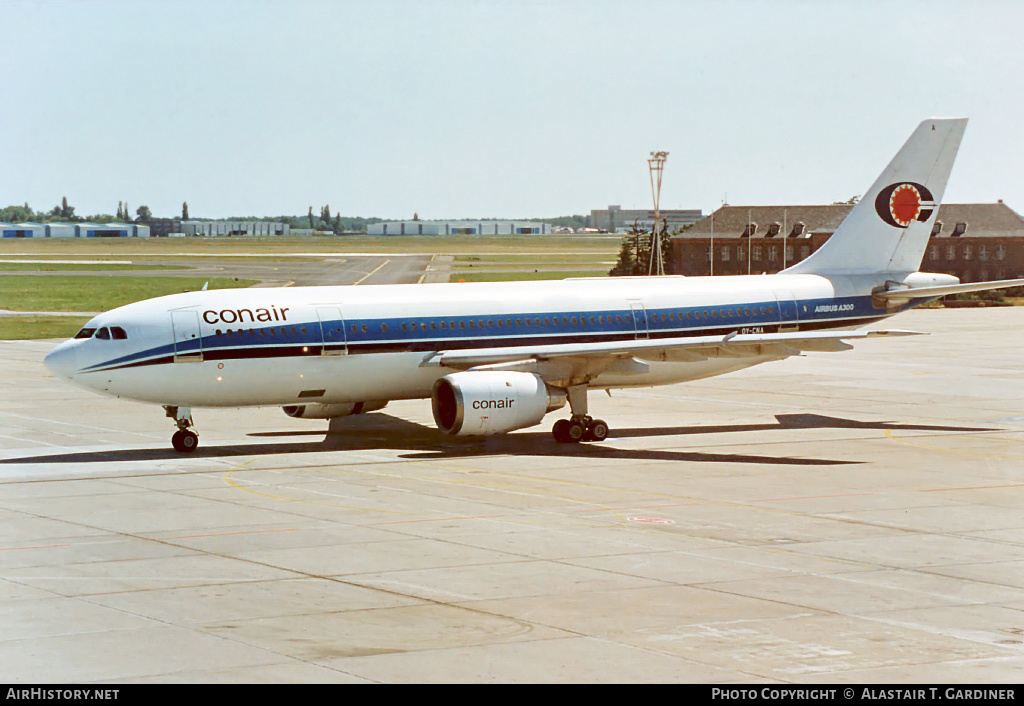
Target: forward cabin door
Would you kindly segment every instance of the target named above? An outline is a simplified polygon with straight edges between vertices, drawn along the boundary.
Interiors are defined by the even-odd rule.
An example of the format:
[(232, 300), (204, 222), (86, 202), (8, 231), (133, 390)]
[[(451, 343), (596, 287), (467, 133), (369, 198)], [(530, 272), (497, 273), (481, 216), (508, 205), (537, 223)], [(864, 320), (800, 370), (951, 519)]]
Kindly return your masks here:
[(638, 339), (645, 339), (649, 338), (648, 320), (645, 308), (641, 303), (633, 302), (630, 304), (635, 330), (635, 337)]
[(203, 362), (203, 352), (198, 311), (189, 310), (171, 311), (171, 319), (174, 342), (174, 362)]
[(345, 324), (340, 307), (332, 306), (322, 306), (316, 308), (321, 330), (323, 345), (321, 355), (347, 355), (347, 339), (345, 329)]

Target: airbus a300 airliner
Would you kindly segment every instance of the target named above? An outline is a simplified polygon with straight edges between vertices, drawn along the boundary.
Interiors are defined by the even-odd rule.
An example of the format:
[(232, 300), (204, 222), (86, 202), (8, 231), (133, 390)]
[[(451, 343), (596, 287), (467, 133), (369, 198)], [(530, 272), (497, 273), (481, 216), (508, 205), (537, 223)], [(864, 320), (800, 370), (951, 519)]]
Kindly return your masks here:
[(206, 407), (282, 406), (288, 415), (308, 419), (328, 419), (380, 409), (390, 400), (430, 398), (437, 427), (450, 435), (492, 435), (532, 426), (568, 402), (572, 415), (553, 424), (557, 442), (601, 441), (609, 435), (609, 425), (588, 415), (587, 390), (662, 385), (715, 376), (808, 351), (839, 351), (851, 348), (847, 340), (909, 332), (860, 329), (920, 303), (947, 294), (1024, 285), (1024, 280), (961, 284), (954, 276), (918, 272), (967, 120), (933, 118), (922, 123), (828, 241), (810, 257), (774, 276), (587, 278), (547, 282), (272, 288), (199, 291), (165, 296), (120, 307), (95, 317), (72, 339), (57, 346), (44, 360), (49, 370), (95, 392), (161, 405), (178, 426), (171, 443), (181, 453), (198, 447), (191, 409)]

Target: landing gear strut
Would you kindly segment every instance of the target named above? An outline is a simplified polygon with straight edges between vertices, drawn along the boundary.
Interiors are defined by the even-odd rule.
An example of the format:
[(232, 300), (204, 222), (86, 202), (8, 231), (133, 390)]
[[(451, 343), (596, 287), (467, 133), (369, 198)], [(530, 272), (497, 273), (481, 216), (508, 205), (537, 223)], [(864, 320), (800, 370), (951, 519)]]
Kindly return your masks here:
[(607, 438), (609, 431), (607, 423), (603, 420), (596, 420), (587, 414), (587, 390), (585, 385), (568, 387), (568, 398), (572, 414), (571, 418), (559, 420), (553, 426), (552, 433), (556, 441), (560, 443), (577, 443), (583, 441), (602, 441)]
[(166, 416), (174, 419), (178, 429), (172, 436), (171, 442), (174, 449), (181, 453), (192, 453), (198, 447), (198, 434), (191, 428), (193, 424), (190, 407), (164, 406)]

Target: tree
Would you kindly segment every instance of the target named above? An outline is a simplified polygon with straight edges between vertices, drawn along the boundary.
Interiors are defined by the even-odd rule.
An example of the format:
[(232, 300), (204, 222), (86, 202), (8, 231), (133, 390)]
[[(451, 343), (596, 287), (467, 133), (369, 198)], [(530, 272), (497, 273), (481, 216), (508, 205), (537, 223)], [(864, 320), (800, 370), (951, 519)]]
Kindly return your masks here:
[(143, 223), (148, 223), (152, 216), (151, 210), (146, 205), (142, 205), (137, 209), (136, 213), (138, 217), (138, 221), (140, 221)]
[(647, 274), (651, 238), (651, 234), (635, 222), (628, 233), (624, 235), (620, 248), (619, 258), (616, 264), (609, 273), (610, 276), (634, 276)]
[(36, 214), (27, 203), (23, 206), (10, 206), (0, 210), (0, 222), (17, 223), (41, 220), (41, 214)]
[(182, 211), (182, 216), (181, 220), (186, 221), (184, 220), (189, 220), (189, 215), (188, 206), (187, 202), (183, 202)]
[[(623, 238), (617, 263), (609, 273), (610, 276), (633, 276), (648, 275), (650, 271), (650, 261), (654, 238), (654, 234), (639, 226), (639, 222), (635, 222), (629, 231)], [(668, 264), (671, 260), (671, 239), (667, 230), (667, 224), (664, 224), (661, 233), (661, 242), (662, 262)]]
[(311, 205), (309, 208), (308, 216), (309, 226), (310, 229), (314, 229), (314, 223), (313, 210)]
[(632, 246), (628, 238), (623, 238), (620, 248), (620, 250), (616, 264), (609, 272), (609, 276), (630, 276), (634, 274), (634, 254)]
[(74, 219), (74, 207), (69, 206), (66, 197), (63, 197), (61, 205), (54, 208), (49, 215), (52, 217), (62, 219), (66, 221)]

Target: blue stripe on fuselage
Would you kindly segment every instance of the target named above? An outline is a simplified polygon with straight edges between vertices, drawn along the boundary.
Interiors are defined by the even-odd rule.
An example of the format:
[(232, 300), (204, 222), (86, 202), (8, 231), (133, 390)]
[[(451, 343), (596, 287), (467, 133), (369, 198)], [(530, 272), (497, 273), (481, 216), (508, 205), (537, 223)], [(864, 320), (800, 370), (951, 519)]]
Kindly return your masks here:
[[(781, 325), (812, 324), (814, 328), (840, 328), (857, 320), (885, 318), (889, 313), (873, 308), (870, 296), (798, 300), (796, 320), (781, 320), (777, 301), (711, 306), (645, 308), (646, 322), (634, 322), (632, 309), (559, 312), (503, 313), (450, 316), (397, 317), (295, 322), (284, 326), (224, 328), (179, 345), (178, 354), (200, 352), (221, 359), (232, 357), (254, 357), (246, 352), (260, 349), (261, 357), (303, 355), (318, 353), (324, 345), (321, 329), (344, 325), (347, 346), (353, 354), (386, 350), (397, 352), (467, 348), (499, 348), (504, 346), (632, 339), (638, 336), (651, 338), (697, 336), (735, 330), (751, 332)], [(82, 372), (174, 361), (175, 345), (165, 344), (90, 366)]]

